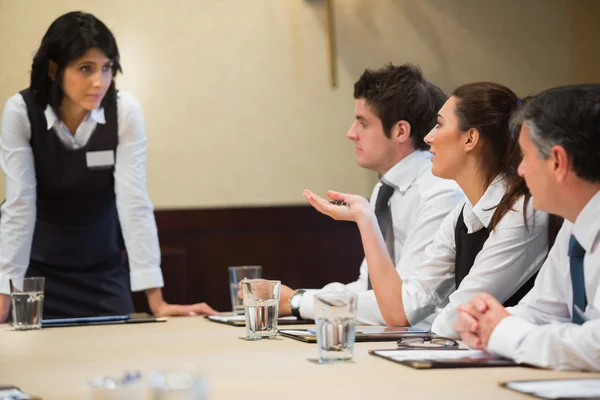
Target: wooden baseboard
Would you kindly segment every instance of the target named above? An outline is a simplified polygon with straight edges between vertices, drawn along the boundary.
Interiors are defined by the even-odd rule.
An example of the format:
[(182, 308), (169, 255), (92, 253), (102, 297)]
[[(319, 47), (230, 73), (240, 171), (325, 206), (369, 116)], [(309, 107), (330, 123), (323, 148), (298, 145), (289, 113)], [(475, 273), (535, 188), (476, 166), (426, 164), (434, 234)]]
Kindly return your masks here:
[[(276, 279), (293, 288), (319, 288), (330, 282), (350, 282), (357, 279), (363, 254), (359, 233), (354, 223), (335, 221), (317, 212), (309, 206), (284, 206), (280, 207), (260, 207), (209, 209), (156, 210), (156, 218), (162, 255), (162, 269), (165, 282), (164, 297), (169, 302), (186, 304), (203, 301), (220, 311), (230, 310), (227, 267), (237, 265), (262, 265), (264, 278)], [(147, 304), (143, 295), (138, 293), (134, 297), (137, 309), (141, 311), (147, 310)]]

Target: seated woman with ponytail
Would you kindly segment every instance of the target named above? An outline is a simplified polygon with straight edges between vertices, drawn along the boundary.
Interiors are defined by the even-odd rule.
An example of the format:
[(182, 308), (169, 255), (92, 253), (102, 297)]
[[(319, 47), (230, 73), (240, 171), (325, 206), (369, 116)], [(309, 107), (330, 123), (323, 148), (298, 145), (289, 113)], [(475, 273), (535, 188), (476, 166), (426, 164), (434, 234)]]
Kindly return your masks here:
[(516, 139), (510, 132), (509, 123), (511, 116), (518, 106), (518, 98), (510, 89), (498, 84), (482, 82), (458, 87), (439, 112), (436, 125), (424, 140), (430, 145), (434, 176), (455, 180), (467, 196), (443, 221), (432, 242), (426, 249), (426, 260), (414, 267), (411, 274), (401, 279), (394, 268), (372, 207), (364, 197), (328, 191), (330, 199), (345, 201), (350, 207), (332, 204), (309, 191), (305, 191), (304, 196), (317, 210), (336, 219), (355, 221), (359, 228), (369, 269), (370, 279), (382, 315), (389, 326), (414, 325), (432, 313), (439, 312), (432, 325), (432, 332), (445, 336), (459, 337), (452, 327), (457, 318), (456, 307), (469, 301), (480, 292), (489, 292), (506, 305), (514, 305), (528, 292), (555, 236), (558, 221), (544, 213), (533, 209), (531, 197), (523, 180), (516, 172), (522, 156)]

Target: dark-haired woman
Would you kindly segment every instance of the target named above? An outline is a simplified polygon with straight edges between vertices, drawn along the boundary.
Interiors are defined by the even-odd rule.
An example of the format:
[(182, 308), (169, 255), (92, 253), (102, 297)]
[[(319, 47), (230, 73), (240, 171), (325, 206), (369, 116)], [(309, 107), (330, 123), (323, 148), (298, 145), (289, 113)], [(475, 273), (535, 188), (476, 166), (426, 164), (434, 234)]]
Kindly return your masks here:
[(471, 300), (478, 292), (489, 292), (507, 305), (515, 305), (532, 286), (534, 278), (547, 255), (549, 242), (556, 233), (550, 231), (548, 214), (534, 210), (525, 183), (516, 173), (521, 157), (517, 142), (509, 130), (510, 118), (518, 103), (518, 97), (506, 87), (491, 83), (476, 83), (458, 87), (439, 112), (436, 125), (424, 140), (431, 146), (433, 175), (455, 180), (467, 196), (444, 220), (433, 241), (425, 250), (427, 259), (413, 269), (413, 274), (402, 279), (395, 272), (371, 206), (360, 196), (329, 192), (330, 198), (347, 201), (350, 207), (332, 205), (309, 191), (305, 191), (305, 198), (318, 210), (335, 218), (355, 221), (360, 230), (372, 284), (381, 312), (388, 325), (413, 325), (437, 310), (438, 314), (432, 325), (432, 331), (440, 335), (458, 337), (453, 328), (457, 318), (456, 307)]
[[(145, 165), (146, 142), (144, 121), (140, 105), (133, 96), (115, 89), (114, 77), (121, 69), (116, 41), (108, 28), (91, 14), (73, 12), (61, 16), (53, 22), (44, 36), (33, 61), (30, 86), (9, 99), (4, 108), (0, 136), (1, 162), (6, 178), (6, 199), (1, 208), (0, 229), (0, 321), (5, 320), (9, 309), (9, 279), (17, 282), (25, 276), (41, 276), (46, 278), (44, 317), (66, 317), (126, 314), (133, 312), (131, 291), (145, 291), (152, 312), (159, 316), (215, 313), (207, 304), (172, 305), (163, 301), (161, 289), (163, 285), (157, 232), (152, 205), (147, 194)], [(129, 274), (123, 265), (123, 243), (127, 249), (130, 268)]]

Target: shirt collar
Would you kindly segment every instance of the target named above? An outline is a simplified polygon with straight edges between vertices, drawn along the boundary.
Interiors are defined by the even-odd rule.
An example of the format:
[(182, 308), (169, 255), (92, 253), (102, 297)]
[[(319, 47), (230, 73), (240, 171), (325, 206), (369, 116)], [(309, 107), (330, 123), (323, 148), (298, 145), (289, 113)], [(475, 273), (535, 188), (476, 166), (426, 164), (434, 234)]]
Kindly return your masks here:
[[(97, 123), (102, 124), (106, 123), (104, 111), (103, 107), (99, 107), (91, 111), (84, 119), (90, 118)], [(44, 113), (47, 123), (47, 128), (48, 130), (52, 128), (58, 120), (58, 118), (56, 114), (50, 105), (47, 105)]]
[(504, 175), (500, 173), (493, 181), (486, 190), (481, 198), (474, 206), (466, 198), (466, 207), (469, 207), (473, 213), (485, 228), (489, 227), (493, 215), (497, 206), (505, 194), (508, 186)]
[(573, 228), (573, 233), (579, 243), (584, 249), (587, 252), (594, 250), (593, 246), (600, 231), (600, 219), (598, 215), (600, 211), (600, 190), (588, 202), (576, 218)]
[(423, 166), (430, 162), (431, 154), (427, 151), (414, 151), (396, 164), (391, 168), (381, 177), (381, 181), (395, 188), (404, 194), (420, 174)]

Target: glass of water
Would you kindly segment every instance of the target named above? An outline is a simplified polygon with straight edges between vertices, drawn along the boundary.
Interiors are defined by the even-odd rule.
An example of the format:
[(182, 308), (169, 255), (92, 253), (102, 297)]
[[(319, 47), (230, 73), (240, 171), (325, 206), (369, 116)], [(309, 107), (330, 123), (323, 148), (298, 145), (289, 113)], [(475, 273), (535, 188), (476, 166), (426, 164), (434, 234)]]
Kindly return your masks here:
[(143, 400), (143, 387), (140, 373), (132, 374), (126, 372), (122, 377), (99, 377), (86, 381), (86, 400)]
[(257, 279), (262, 277), (262, 266), (232, 266), (228, 268), (230, 293), (233, 313), (240, 315), (244, 313), (244, 306), (241, 299), (237, 296), (240, 289), (239, 284), (243, 279)]
[(21, 285), (21, 280), (10, 280), (11, 297), (12, 305), (13, 328), (16, 330), (27, 330), (40, 329), (42, 324), (44, 292), (45, 278), (41, 277), (32, 277), (30, 278), (24, 278)]
[(277, 336), (277, 331), (278, 311), (280, 295), (280, 281), (255, 279), (242, 281), (243, 302), (245, 314), (246, 338), (249, 340), (258, 340), (264, 338), (272, 338)]
[(319, 352), (319, 362), (323, 363), (343, 361), (348, 361), (352, 359), (354, 347), (358, 296), (356, 293), (344, 291), (316, 294), (314, 302), (315, 318), (317, 326), (317, 341)]
[(207, 379), (202, 377), (193, 366), (186, 364), (179, 368), (155, 371), (150, 372), (148, 379), (153, 400), (207, 400), (209, 397), (209, 387)]

